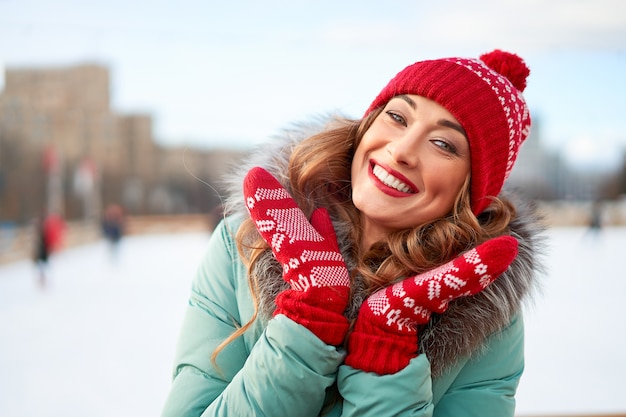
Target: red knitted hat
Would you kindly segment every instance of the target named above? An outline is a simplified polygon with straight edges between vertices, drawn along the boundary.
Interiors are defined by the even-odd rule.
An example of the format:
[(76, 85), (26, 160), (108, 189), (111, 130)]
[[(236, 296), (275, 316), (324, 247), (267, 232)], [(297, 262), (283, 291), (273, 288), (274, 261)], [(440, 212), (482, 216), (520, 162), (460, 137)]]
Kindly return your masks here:
[(422, 61), (410, 65), (397, 74), (372, 102), (365, 114), (385, 104), (396, 95), (413, 94), (429, 98), (446, 108), (461, 124), (465, 130), (469, 142), (471, 155), (471, 207), (476, 216), (489, 205), (489, 197), (498, 195), (515, 162), (519, 148), (528, 135), (531, 123), (529, 111), (522, 94), (526, 86), (526, 79), (530, 72), (523, 60), (517, 55), (499, 50), (495, 50), (476, 59), (460, 58), (450, 58)]

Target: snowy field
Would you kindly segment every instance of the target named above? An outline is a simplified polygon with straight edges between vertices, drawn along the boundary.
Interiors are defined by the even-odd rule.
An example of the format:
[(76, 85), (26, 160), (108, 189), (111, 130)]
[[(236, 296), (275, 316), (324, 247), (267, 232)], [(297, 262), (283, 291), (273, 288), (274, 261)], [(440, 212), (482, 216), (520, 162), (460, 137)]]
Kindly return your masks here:
[[(37, 271), (31, 262), (26, 261), (0, 266), (0, 417), (35, 416), (158, 416), (169, 388), (172, 358), (191, 279), (208, 240), (204, 234), (129, 237), (123, 242), (117, 257), (113, 258), (104, 241), (61, 252), (52, 259), (46, 287), (37, 284)], [(552, 229), (549, 233), (550, 247), (546, 254), (549, 272), (544, 279), (543, 293), (526, 313), (527, 367), (518, 393), (518, 412), (519, 416), (626, 412), (626, 337), (625, 333), (626, 309), (620, 304), (626, 301), (626, 275), (620, 259), (626, 255), (626, 228), (607, 229), (595, 236), (586, 234), (586, 229)]]

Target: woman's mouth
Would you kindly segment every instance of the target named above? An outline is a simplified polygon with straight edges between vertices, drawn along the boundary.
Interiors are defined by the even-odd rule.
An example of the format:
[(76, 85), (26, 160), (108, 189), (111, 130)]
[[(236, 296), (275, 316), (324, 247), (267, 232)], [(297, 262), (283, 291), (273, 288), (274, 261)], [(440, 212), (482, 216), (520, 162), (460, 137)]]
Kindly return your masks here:
[(417, 192), (416, 188), (397, 176), (392, 174), (388, 171), (379, 165), (374, 162), (371, 167), (371, 171), (374, 176), (382, 183), (388, 187), (392, 188), (400, 192), (408, 194), (413, 194)]

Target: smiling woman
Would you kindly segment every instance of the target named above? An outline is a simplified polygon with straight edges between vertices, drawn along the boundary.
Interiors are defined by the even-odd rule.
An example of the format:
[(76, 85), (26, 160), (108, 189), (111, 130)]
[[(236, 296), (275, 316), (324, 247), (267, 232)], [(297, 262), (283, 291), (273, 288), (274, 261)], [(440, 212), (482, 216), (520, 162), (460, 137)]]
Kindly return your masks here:
[(332, 119), (322, 126), (297, 129), (259, 150), (229, 178), (231, 189), (225, 218), (212, 235), (210, 247), (194, 282), (179, 344), (172, 387), (163, 416), (236, 415), (378, 416), (383, 415), (440, 416), (514, 416), (516, 389), (524, 367), (521, 306), (534, 285), (541, 226), (535, 214), (524, 203), (515, 204), (500, 192), (530, 127), (530, 117), (522, 93), (529, 70), (519, 56), (495, 50), (476, 59), (450, 58), (416, 62), (398, 73), (378, 95), (360, 120)]

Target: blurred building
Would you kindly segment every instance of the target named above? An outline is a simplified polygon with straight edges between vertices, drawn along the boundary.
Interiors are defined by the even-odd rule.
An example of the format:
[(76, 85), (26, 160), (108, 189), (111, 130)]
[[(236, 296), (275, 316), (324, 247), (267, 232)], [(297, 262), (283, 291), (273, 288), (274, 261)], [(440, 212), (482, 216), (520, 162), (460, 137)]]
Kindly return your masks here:
[(563, 167), (560, 159), (556, 156), (549, 153), (542, 147), (541, 140), (541, 123), (537, 120), (533, 120), (532, 128), (528, 137), (521, 147), (518, 156), (507, 183), (507, 188), (515, 188), (517, 192), (524, 194), (528, 198), (540, 200), (551, 199), (558, 195), (559, 179), (560, 173)]
[[(129, 213), (142, 214), (181, 212), (209, 212), (219, 201), (219, 196), (193, 177), (187, 169), (180, 149), (168, 149), (156, 144), (153, 137), (151, 116), (146, 114), (121, 114), (112, 109), (110, 103), (110, 77), (108, 68), (95, 63), (59, 68), (9, 68), (5, 70), (5, 88), (0, 94), (0, 221), (26, 221), (46, 210), (61, 211), (67, 218), (98, 217), (102, 207), (112, 203), (124, 204)], [(187, 162), (197, 170), (192, 174), (209, 183), (220, 175), (224, 161), (230, 161), (240, 156), (237, 151), (220, 156), (220, 161), (215, 160), (211, 151), (190, 150), (186, 154)]]
[(535, 117), (531, 131), (528, 138), (520, 149), (517, 160), (506, 184), (507, 189), (512, 189), (530, 199), (546, 201), (559, 200), (596, 200), (612, 197), (606, 194), (608, 184), (617, 173), (605, 172), (598, 172), (581, 170), (567, 164), (562, 155), (544, 148), (542, 138), (541, 121), (540, 117)]

